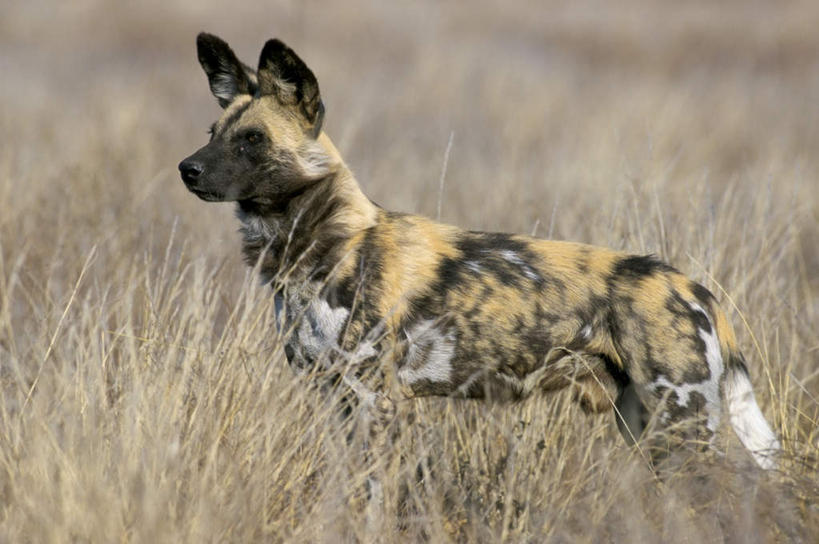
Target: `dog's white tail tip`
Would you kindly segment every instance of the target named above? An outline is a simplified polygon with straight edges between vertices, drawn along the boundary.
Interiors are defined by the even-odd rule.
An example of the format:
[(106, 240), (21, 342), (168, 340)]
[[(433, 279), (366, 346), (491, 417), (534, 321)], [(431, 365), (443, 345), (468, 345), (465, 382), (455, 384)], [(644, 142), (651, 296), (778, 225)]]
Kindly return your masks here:
[(777, 465), (777, 457), (781, 448), (781, 444), (762, 413), (756, 401), (750, 379), (744, 367), (729, 369), (725, 382), (725, 396), (731, 423), (742, 444), (748, 449), (759, 466), (766, 470), (774, 469)]

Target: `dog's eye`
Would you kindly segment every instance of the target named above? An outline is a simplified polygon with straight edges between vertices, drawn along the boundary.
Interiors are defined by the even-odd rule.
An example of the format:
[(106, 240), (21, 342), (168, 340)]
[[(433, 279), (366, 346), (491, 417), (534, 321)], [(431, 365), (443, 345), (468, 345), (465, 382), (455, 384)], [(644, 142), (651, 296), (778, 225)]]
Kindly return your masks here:
[(256, 144), (262, 140), (262, 134), (257, 131), (248, 131), (245, 136), (245, 140), (250, 144)]

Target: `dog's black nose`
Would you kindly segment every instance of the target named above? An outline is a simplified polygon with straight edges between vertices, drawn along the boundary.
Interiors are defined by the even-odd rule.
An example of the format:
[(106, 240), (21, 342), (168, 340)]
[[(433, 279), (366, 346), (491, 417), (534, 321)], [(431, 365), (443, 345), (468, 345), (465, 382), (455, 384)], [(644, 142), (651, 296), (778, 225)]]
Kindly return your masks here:
[(187, 159), (180, 163), (178, 167), (180, 171), (183, 181), (187, 184), (191, 184), (196, 182), (197, 178), (201, 175), (204, 170), (204, 166), (198, 162)]

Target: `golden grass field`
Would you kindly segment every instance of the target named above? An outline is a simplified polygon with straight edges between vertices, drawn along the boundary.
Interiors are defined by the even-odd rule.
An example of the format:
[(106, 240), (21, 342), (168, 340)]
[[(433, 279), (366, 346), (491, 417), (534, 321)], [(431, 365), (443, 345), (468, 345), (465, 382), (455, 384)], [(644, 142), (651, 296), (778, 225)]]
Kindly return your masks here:
[[(593, 4), (525, 2), (236, 2), (219, 4), (153, 0), (131, 4), (96, 1), (3, 3), (0, 30), (0, 542), (657, 542), (815, 542), (819, 531), (819, 28), (817, 2), (597, 2)], [(195, 34), (202, 29), (221, 35), (253, 66), (266, 39), (276, 36), (290, 44), (317, 73), (327, 109), (325, 126), (371, 198), (388, 208), (433, 216), (472, 229), (522, 232), (659, 255), (716, 292), (734, 325), (754, 379), (758, 401), (784, 443), (779, 470), (759, 472), (727, 425), (718, 443), (725, 456), (697, 456), (664, 481), (656, 480), (638, 452), (625, 446), (609, 414), (588, 417), (562, 393), (510, 405), (439, 399), (401, 402), (389, 453), (368, 467), (351, 424), (337, 417), (334, 393), (321, 393), (287, 367), (274, 326), (272, 296), (242, 263), (232, 205), (203, 203), (184, 189), (176, 163), (207, 141), (206, 130), (220, 112), (196, 59)], [(372, 472), (384, 482), (384, 514), (374, 534), (365, 528), (365, 480)]]

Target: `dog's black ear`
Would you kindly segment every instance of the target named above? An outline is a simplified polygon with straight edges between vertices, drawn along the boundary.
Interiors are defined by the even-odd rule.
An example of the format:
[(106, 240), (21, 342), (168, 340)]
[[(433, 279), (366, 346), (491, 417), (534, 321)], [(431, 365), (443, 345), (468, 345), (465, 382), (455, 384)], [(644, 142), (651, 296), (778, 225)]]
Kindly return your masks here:
[(258, 71), (259, 95), (274, 95), (281, 104), (295, 107), (300, 115), (302, 115), (314, 137), (320, 133), (324, 112), (324, 107), (321, 99), (317, 80), (314, 74), (307, 66), (291, 49), (278, 39), (271, 39), (265, 45), (260, 56)]
[(236, 56), (226, 42), (214, 35), (202, 32), (197, 37), (197, 49), (199, 61), (207, 76), (212, 94), (217, 98), (221, 107), (225, 108), (239, 95), (245, 94), (254, 95), (257, 90), (257, 77), (253, 69), (238, 60)]

